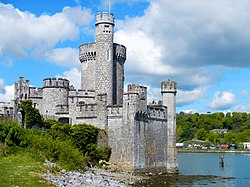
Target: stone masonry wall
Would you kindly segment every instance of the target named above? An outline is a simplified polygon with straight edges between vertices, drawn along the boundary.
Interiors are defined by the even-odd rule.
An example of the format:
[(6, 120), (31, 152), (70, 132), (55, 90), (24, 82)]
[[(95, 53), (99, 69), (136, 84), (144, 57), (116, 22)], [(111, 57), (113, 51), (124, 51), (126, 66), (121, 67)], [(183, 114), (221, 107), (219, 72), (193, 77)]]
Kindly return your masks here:
[(80, 61), (82, 65), (81, 74), (81, 89), (84, 90), (95, 90), (95, 85), (96, 67), (96, 43), (87, 43), (89, 44), (84, 44), (80, 46), (79, 57)]

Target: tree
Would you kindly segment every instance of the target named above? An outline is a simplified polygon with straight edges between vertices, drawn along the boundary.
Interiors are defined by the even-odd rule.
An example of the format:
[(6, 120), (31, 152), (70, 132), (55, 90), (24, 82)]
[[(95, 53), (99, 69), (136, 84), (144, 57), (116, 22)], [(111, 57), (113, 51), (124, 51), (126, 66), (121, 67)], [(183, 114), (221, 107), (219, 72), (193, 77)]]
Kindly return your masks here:
[(32, 107), (32, 101), (30, 100), (25, 100), (21, 101), (21, 107), (23, 111), (24, 115), (24, 127), (31, 128), (37, 126), (39, 128), (41, 128), (43, 125), (43, 119), (38, 110)]
[(198, 130), (196, 134), (196, 138), (199, 140), (206, 140), (207, 136), (207, 131), (203, 128), (202, 128)]
[(231, 145), (232, 144), (234, 140), (233, 139), (233, 133), (234, 132), (231, 131), (227, 132), (224, 136), (224, 140), (226, 144)]

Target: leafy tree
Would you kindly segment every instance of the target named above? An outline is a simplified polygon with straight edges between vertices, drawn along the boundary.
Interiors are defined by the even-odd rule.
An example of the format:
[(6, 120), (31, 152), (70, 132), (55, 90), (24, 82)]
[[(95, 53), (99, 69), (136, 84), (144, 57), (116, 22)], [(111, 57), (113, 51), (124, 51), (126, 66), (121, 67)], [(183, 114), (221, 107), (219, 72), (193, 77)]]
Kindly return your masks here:
[(234, 139), (233, 133), (234, 132), (231, 131), (227, 132), (224, 136), (224, 140), (226, 144), (231, 145), (233, 142), (234, 144), (234, 140), (233, 137)]
[(196, 134), (196, 138), (199, 140), (206, 140), (207, 136), (207, 131), (203, 128), (202, 128), (198, 130)]
[(32, 105), (32, 101), (30, 100), (25, 100), (21, 102), (21, 107), (24, 113), (24, 127), (31, 128), (37, 126), (35, 127), (41, 128), (43, 125), (43, 119), (38, 110), (38, 109), (33, 108)]

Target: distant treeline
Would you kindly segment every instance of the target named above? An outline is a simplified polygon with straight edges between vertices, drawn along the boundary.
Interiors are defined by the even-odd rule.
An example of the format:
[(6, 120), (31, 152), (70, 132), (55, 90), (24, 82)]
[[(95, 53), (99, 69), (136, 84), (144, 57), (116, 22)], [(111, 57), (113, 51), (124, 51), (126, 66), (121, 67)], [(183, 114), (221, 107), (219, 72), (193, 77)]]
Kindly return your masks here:
[[(201, 114), (197, 113), (191, 114), (187, 114), (181, 111), (177, 116), (177, 142), (182, 142), (194, 139), (206, 141), (206, 145), (212, 145), (229, 144), (227, 145), (235, 144), (239, 147), (241, 142), (250, 142), (250, 114), (243, 112), (244, 113), (238, 112), (229, 112), (225, 114), (221, 112), (210, 114)], [(228, 131), (224, 133), (218, 132), (212, 132), (213, 129), (227, 129)]]

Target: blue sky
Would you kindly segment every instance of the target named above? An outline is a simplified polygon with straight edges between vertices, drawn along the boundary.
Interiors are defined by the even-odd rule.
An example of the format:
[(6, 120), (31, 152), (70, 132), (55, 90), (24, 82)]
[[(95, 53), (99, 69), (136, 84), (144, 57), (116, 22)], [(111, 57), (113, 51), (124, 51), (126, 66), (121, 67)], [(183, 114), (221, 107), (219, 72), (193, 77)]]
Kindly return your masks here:
[(250, 57), (250, 13), (248, 9), (250, 2), (246, 0), (225, 0), (215, 1), (193, 0), (112, 0), (108, 1), (100, 0), (15, 0), (5, 0), (0, 2), (0, 101), (7, 101), (13, 98), (13, 83), (18, 80), (19, 76), (23, 76), (30, 81), (31, 85), (41, 88), (43, 79), (49, 77), (67, 77), (77, 89), (80, 85), (80, 64), (78, 58), (78, 48), (80, 44), (95, 41), (95, 29), (94, 22), (96, 12), (107, 11), (109, 2), (111, 6), (111, 11), (115, 16), (115, 42), (123, 44), (127, 47), (127, 60), (125, 64), (125, 78), (126, 84), (137, 83), (148, 86), (148, 94), (150, 100), (160, 99), (160, 82), (169, 79), (177, 81), (178, 86), (177, 103), (177, 111), (192, 111), (201, 113), (223, 111), (243, 111), (250, 112), (250, 65), (249, 61)]

